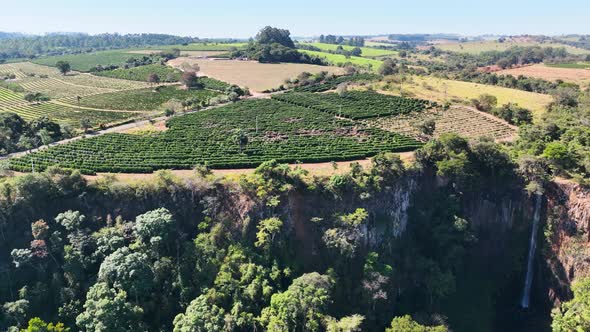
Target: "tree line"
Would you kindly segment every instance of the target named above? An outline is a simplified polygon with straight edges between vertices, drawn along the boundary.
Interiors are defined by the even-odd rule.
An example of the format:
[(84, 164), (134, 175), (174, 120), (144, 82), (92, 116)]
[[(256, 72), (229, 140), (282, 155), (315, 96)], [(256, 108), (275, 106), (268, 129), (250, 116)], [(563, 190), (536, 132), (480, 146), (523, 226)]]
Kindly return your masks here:
[(73, 34), (50, 34), (42, 36), (30, 36), (14, 38), (0, 39), (0, 61), (15, 58), (33, 58), (41, 56), (47, 56), (90, 52), (102, 50), (115, 49), (133, 48), (164, 45), (174, 45), (185, 44), (199, 41), (199, 38), (188, 37), (184, 37), (162, 34), (127, 34), (123, 35), (106, 33), (106, 34), (91, 35), (80, 33)]

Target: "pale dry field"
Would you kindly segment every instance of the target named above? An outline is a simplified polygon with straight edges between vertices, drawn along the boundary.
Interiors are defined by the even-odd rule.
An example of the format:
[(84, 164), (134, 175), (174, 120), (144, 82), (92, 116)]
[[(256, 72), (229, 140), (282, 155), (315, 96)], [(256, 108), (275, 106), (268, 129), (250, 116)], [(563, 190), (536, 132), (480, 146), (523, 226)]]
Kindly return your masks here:
[(174, 67), (179, 68), (183, 63), (198, 64), (200, 68), (199, 75), (211, 77), (223, 81), (243, 87), (247, 87), (253, 91), (261, 92), (265, 90), (279, 87), (287, 79), (291, 79), (303, 72), (318, 73), (322, 71), (326, 71), (330, 73), (342, 73), (344, 69), (334, 67), (289, 63), (269, 64), (265, 64), (253, 61), (225, 60), (211, 60), (182, 57), (168, 61), (168, 64)]
[(558, 68), (560, 67), (549, 67), (542, 64), (537, 64), (518, 68), (508, 69), (496, 72), (498, 75), (512, 75), (516, 77), (520, 75), (542, 79), (551, 81), (560, 80), (578, 83), (581, 84), (590, 83), (590, 69)]
[(370, 120), (366, 120), (368, 125), (377, 127), (386, 130), (403, 134), (420, 140), (424, 139), (418, 126), (426, 120), (434, 120), (436, 125), (434, 135), (435, 138), (447, 133), (454, 133), (469, 138), (474, 139), (482, 137), (488, 137), (498, 141), (509, 141), (513, 139), (517, 132), (517, 127), (510, 125), (504, 121), (491, 115), (476, 110), (470, 107), (458, 106), (445, 111), (441, 110), (430, 110), (411, 115), (405, 115), (385, 117)]
[[(441, 102), (450, 101), (453, 103), (462, 103), (469, 104), (470, 100), (474, 98), (478, 98), (481, 94), (490, 94), (497, 97), (499, 105), (510, 103), (516, 103), (532, 111), (535, 119), (538, 120), (545, 111), (547, 106), (553, 99), (550, 95), (540, 94), (502, 87), (459, 81), (443, 79), (432, 77), (424, 77), (414, 76), (402, 83), (401, 88), (406, 96), (413, 97)], [(374, 85), (375, 90), (387, 93), (399, 95), (400, 83), (387, 83), (387, 79)]]

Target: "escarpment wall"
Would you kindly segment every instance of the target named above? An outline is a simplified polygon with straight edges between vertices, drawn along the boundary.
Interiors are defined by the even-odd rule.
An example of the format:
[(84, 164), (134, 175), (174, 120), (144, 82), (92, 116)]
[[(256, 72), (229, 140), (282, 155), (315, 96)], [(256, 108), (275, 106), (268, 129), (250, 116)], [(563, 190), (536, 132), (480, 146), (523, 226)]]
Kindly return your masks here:
[(571, 297), (570, 285), (576, 279), (590, 276), (590, 190), (568, 180), (558, 179), (552, 183), (547, 192), (548, 201), (547, 216), (547, 241), (548, 247), (545, 253), (545, 257), (551, 276), (550, 286), (548, 295), (553, 303), (557, 304)]

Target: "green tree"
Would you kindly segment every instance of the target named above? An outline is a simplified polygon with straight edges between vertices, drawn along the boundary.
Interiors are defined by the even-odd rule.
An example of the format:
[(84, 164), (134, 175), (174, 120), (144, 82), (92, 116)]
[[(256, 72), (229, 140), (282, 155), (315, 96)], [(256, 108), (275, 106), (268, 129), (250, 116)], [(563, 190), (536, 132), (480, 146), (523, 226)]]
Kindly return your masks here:
[(391, 59), (385, 59), (379, 68), (378, 71), (380, 75), (392, 75), (396, 73), (397, 73), (397, 65), (395, 61)]
[(290, 33), (289, 30), (276, 28), (269, 26), (262, 28), (256, 36), (256, 41), (260, 44), (272, 44), (276, 43), (289, 48), (295, 48), (294, 43), (290, 37)]
[(412, 317), (408, 315), (404, 315), (406, 316), (397, 317), (393, 319), (391, 323), (391, 327), (386, 329), (386, 332), (448, 332), (448, 329), (444, 326), (435, 326), (431, 327), (422, 325), (412, 319)]
[(23, 325), (26, 321), (27, 314), (29, 309), (29, 300), (22, 299), (12, 302), (7, 302), (2, 305), (2, 311), (3, 315), (7, 321), (11, 324), (15, 324), (17, 326)]
[(77, 316), (76, 321), (77, 326), (83, 331), (102, 332), (107, 332), (146, 331), (141, 320), (143, 310), (138, 306), (127, 302), (127, 295), (125, 291), (112, 289), (105, 283), (99, 282), (90, 288), (86, 296), (86, 301), (84, 305), (84, 312)]
[(273, 243), (276, 236), (280, 231), (283, 225), (283, 223), (280, 219), (276, 218), (268, 218), (270, 219), (265, 219), (260, 222), (257, 227), (258, 231), (256, 235), (257, 239), (255, 246), (258, 247), (262, 247), (269, 250)]
[(141, 297), (149, 296), (149, 292), (153, 286), (153, 280), (154, 276), (151, 268), (151, 264), (146, 254), (138, 252), (132, 252), (128, 247), (124, 247), (117, 250), (106, 258), (101, 265), (98, 274), (98, 280), (107, 284), (119, 290), (124, 290), (136, 298)]
[(572, 290), (574, 295), (572, 300), (563, 303), (559, 308), (555, 308), (552, 313), (553, 320), (552, 325), (553, 332), (590, 331), (590, 278), (583, 278), (573, 283)]
[(78, 211), (74, 211), (70, 210), (59, 214), (55, 219), (56, 222), (64, 227), (68, 231), (70, 232), (81, 229), (86, 219), (84, 215), (83, 215)]
[(143, 214), (136, 217), (136, 221), (133, 226), (133, 230), (137, 238), (147, 244), (151, 243), (154, 244), (158, 242), (166, 242), (174, 231), (175, 221), (170, 211), (164, 208), (160, 208)]
[(472, 100), (472, 104), (479, 110), (485, 112), (489, 112), (498, 104), (497, 97), (487, 94), (482, 94), (476, 99)]
[(28, 102), (37, 104), (43, 101), (48, 101), (49, 99), (50, 98), (46, 96), (39, 92), (31, 92), (33, 93), (28, 93), (24, 95), (23, 99), (24, 99)]
[(572, 158), (568, 149), (567, 145), (559, 141), (555, 141), (547, 144), (543, 152), (542, 156), (548, 160), (551, 164), (555, 170), (560, 171), (566, 169), (571, 166), (572, 162)]
[(225, 321), (225, 310), (211, 303), (211, 301), (205, 293), (193, 300), (187, 308), (185, 313), (178, 314), (174, 319), (174, 332), (211, 332), (224, 331)]
[(337, 320), (331, 317), (326, 317), (325, 321), (326, 332), (358, 332), (362, 331), (362, 324), (364, 320), (364, 316), (356, 314), (355, 315), (344, 317), (339, 320)]
[(71, 330), (65, 327), (63, 323), (60, 322), (55, 324), (51, 323), (47, 323), (38, 317), (36, 317), (29, 320), (27, 329), (22, 329), (21, 332), (67, 332)]
[(330, 293), (332, 288), (332, 280), (327, 276), (313, 272), (301, 276), (293, 281), (293, 282), (285, 292), (275, 294), (272, 296), (270, 306), (263, 310), (260, 319), (261, 324), (270, 332), (285, 331), (320, 331), (322, 322), (331, 299)]
[(198, 78), (196, 73), (192, 71), (185, 71), (181, 76), (181, 83), (188, 89), (195, 87), (198, 85)]
[(62, 75), (66, 75), (71, 69), (71, 66), (69, 62), (63, 61), (58, 61), (55, 66), (56, 66)]

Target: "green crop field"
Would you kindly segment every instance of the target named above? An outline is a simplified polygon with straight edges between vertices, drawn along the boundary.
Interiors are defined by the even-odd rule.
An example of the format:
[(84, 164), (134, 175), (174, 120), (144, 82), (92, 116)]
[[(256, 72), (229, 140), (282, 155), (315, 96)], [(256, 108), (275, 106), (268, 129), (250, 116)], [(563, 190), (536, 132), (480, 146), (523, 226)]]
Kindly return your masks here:
[(122, 68), (106, 71), (97, 72), (95, 75), (100, 76), (121, 79), (137, 81), (147, 81), (149, 74), (157, 74), (161, 82), (175, 82), (179, 81), (181, 75), (181, 71), (168, 66), (157, 64), (152, 64), (126, 69)]
[(360, 66), (366, 67), (370, 67), (376, 71), (381, 65), (382, 61), (367, 58), (359, 57), (347, 57), (343, 55), (338, 54), (334, 54), (323, 52), (304, 50), (298, 50), (301, 52), (306, 53), (310, 55), (317, 56), (325, 59), (333, 65), (340, 66), (349, 63)]
[[(368, 58), (384, 56), (393, 56), (399, 54), (395, 51), (387, 50), (368, 47), (360, 47), (362, 52), (360, 57), (368, 57)], [(319, 48), (323, 51), (336, 51), (339, 45), (332, 44), (318, 43), (300, 43), (303, 45), (307, 45)], [(342, 48), (346, 51), (351, 51), (356, 47), (347, 45), (342, 45)]]
[(477, 54), (488, 51), (503, 51), (516, 46), (526, 47), (531, 46), (550, 47), (557, 48), (564, 47), (568, 53), (576, 55), (590, 54), (590, 50), (578, 48), (563, 44), (555, 43), (522, 42), (505, 42), (501, 43), (497, 41), (474, 41), (472, 42), (457, 43), (439, 44), (434, 46), (438, 48), (447, 51), (462, 53)]
[(141, 113), (108, 111), (92, 110), (59, 104), (51, 102), (37, 104), (22, 104), (2, 109), (6, 112), (16, 113), (24, 119), (30, 121), (45, 116), (59, 123), (70, 125), (75, 128), (80, 127), (80, 121), (83, 119), (90, 121), (90, 124), (93, 128), (103, 124), (103, 125), (117, 123), (139, 115)]
[(4, 109), (4, 108), (20, 104), (28, 103), (24, 100), (24, 95), (19, 93), (14, 92), (10, 90), (0, 87), (0, 109)]
[(361, 74), (338, 76), (334, 77), (326, 80), (320, 83), (298, 86), (293, 89), (296, 92), (323, 92), (336, 89), (340, 84), (345, 83), (356, 83), (356, 84), (369, 82), (378, 81), (383, 78), (381, 75), (370, 73), (359, 73)]
[(551, 67), (559, 68), (578, 69), (590, 69), (590, 62), (575, 62), (571, 63), (567, 63), (551, 64), (546, 64), (546, 66)]
[(176, 48), (182, 51), (228, 51), (237, 48), (246, 47), (247, 43), (238, 42), (236, 43), (195, 43), (186, 45), (182, 45), (164, 46), (157, 48), (160, 49), (171, 49)]
[(373, 92), (349, 91), (342, 95), (334, 93), (319, 94), (309, 93), (289, 93), (274, 95), (273, 99), (292, 104), (356, 120), (382, 116), (408, 114), (419, 112), (431, 108), (436, 105), (425, 100), (405, 98), (401, 97), (381, 94)]
[(54, 66), (59, 61), (66, 61), (70, 63), (72, 70), (87, 72), (97, 65), (122, 65), (129, 59), (134, 57), (134, 55), (125, 50), (119, 50), (117, 51), (103, 51), (99, 52), (69, 55), (46, 57), (39, 58), (31, 61), (37, 64), (48, 66)]
[[(131, 90), (100, 94), (88, 96), (81, 99), (81, 106), (100, 109), (115, 110), (149, 111), (158, 109), (164, 103), (172, 99), (184, 100), (188, 98), (198, 98), (202, 100), (207, 100), (220, 94), (209, 90), (188, 90), (182, 89), (176, 86), (163, 86), (156, 89), (149, 88), (147, 89)], [(76, 103), (75, 97), (63, 100), (72, 104)]]
[[(30, 168), (32, 158), (39, 169), (53, 165), (81, 169), (85, 172), (130, 172), (134, 173), (149, 172), (159, 169), (189, 169), (198, 164), (206, 164), (213, 168), (239, 168), (256, 166), (267, 160), (276, 159), (282, 162), (312, 162), (353, 160), (371, 156), (383, 151), (409, 151), (421, 146), (419, 142), (405, 136), (375, 128), (371, 128), (350, 120), (340, 120), (324, 112), (267, 99), (243, 101), (215, 109), (173, 118), (167, 122), (168, 130), (153, 135), (109, 134), (57, 146), (16, 159), (11, 159), (11, 168), (27, 172)], [(238, 141), (237, 137), (245, 138)]]

